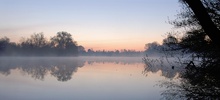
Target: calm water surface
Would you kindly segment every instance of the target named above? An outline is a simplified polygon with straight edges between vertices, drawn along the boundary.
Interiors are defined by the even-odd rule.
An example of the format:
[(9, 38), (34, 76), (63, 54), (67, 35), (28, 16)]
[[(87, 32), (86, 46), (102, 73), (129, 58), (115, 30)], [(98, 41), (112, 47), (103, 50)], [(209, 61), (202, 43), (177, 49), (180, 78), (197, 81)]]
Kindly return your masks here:
[(55, 58), (51, 57), (2, 57), (0, 60), (0, 99), (3, 100), (157, 100), (162, 98), (161, 93), (165, 88), (158, 87), (159, 81), (166, 80), (170, 80), (174, 79), (177, 74), (177, 72), (167, 67), (163, 68), (148, 68), (142, 61), (141, 57), (101, 57), (59, 57)]

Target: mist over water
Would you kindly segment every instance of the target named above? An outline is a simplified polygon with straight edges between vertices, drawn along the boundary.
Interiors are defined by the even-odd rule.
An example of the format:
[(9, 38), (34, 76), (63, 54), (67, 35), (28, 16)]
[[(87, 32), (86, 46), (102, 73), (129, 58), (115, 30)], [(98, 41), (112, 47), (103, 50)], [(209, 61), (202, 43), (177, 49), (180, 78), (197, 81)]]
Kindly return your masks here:
[(5, 100), (26, 100), (24, 99), (40, 100), (38, 99), (45, 100), (51, 99), (58, 100), (62, 99), (69, 100), (75, 99), (84, 100), (117, 100), (132, 100), (136, 99), (140, 100), (153, 99), (159, 99), (161, 98), (160, 94), (163, 89), (155, 85), (162, 80), (167, 80), (174, 79), (178, 72), (171, 72), (168, 70), (164, 71), (163, 69), (155, 68), (149, 68), (143, 61), (141, 57), (0, 57), (0, 79), (3, 81), (0, 81), (1, 87), (0, 96)]

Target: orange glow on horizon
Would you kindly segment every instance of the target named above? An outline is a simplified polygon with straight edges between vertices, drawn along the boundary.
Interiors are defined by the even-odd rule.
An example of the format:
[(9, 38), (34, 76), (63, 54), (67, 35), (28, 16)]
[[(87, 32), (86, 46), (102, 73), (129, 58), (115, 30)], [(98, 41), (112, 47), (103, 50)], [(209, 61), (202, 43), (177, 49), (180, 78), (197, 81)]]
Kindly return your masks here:
[[(152, 36), (152, 34), (147, 34), (143, 36), (132, 37), (132, 36), (124, 38), (126, 37), (123, 37), (111, 36), (105, 37), (89, 37), (90, 35), (89, 36), (81, 34), (73, 34), (72, 36), (75, 42), (76, 41), (79, 47), (80, 45), (84, 47), (87, 52), (88, 49), (99, 50), (111, 51), (120, 50), (118, 51), (126, 49), (127, 50), (144, 51), (145, 49), (145, 44), (155, 42), (153, 41), (157, 41), (160, 45), (163, 38), (164, 37), (158, 36)], [(13, 34), (7, 35), (1, 35), (3, 36), (1, 37), (6, 36), (11, 40), (9, 41), (14, 42), (19, 43), (21, 38), (21, 37), (28, 38), (32, 35), (27, 33), (20, 36), (14, 35)], [(53, 36), (57, 34), (54, 32), (45, 32), (48, 33), (55, 33), (53, 34), (44, 34), (46, 39), (49, 40)], [(75, 32), (71, 32), (69, 33), (73, 33)]]
[(118, 51), (126, 49), (127, 50), (143, 51), (145, 50), (144, 46), (145, 48), (145, 44), (150, 43), (155, 41), (159, 43), (160, 45), (161, 43), (160, 39), (155, 40), (153, 39), (151, 40), (148, 41), (150, 42), (142, 40), (140, 41), (126, 41), (110, 42), (103, 41), (97, 42), (99, 41), (95, 42), (84, 41), (80, 41), (76, 42), (79, 44), (77, 45), (82, 45), (86, 50), (91, 49), (96, 50), (94, 51), (99, 50), (111, 51), (120, 50)]
[(94, 51), (99, 50), (103, 51), (101, 50), (109, 51), (111, 51), (120, 50), (118, 51), (126, 49), (127, 50), (143, 51), (144, 51), (144, 45), (141, 44), (132, 46), (122, 45), (113, 44), (109, 45), (110, 44), (106, 45), (102, 44), (103, 45), (82, 45), (84, 46), (86, 50), (91, 49), (96, 50)]
[[(96, 51), (96, 50), (100, 50), (111, 51), (120, 50), (118, 51), (126, 49), (127, 50), (144, 51), (145, 49), (145, 44), (150, 43), (156, 41), (160, 44), (161, 44), (161, 39), (154, 40), (154, 39), (146, 41), (142, 40), (138, 41), (115, 41), (111, 42), (107, 41), (107, 42), (103, 40), (99, 40), (98, 42), (98, 38), (96, 42), (92, 41), (94, 42), (88, 41), (77, 41), (77, 39), (74, 39), (77, 43), (79, 47), (80, 45), (84, 47), (86, 49), (84, 50), (92, 49)], [(10, 41), (13, 42), (19, 43), (21, 38), (13, 37), (8, 36), (9, 39), (10, 37)], [(48, 41), (50, 39), (46, 37)], [(29, 37), (24, 37), (27, 38)]]
[(124, 43), (93, 43), (85, 42), (81, 43), (79, 42), (78, 44), (83, 46), (86, 50), (91, 49), (96, 50), (94, 51), (99, 50), (112, 51), (119, 50), (119, 51), (124, 49), (128, 50), (143, 51), (144, 49), (144, 44), (142, 43), (131, 43), (133, 44), (127, 43), (128, 44)]

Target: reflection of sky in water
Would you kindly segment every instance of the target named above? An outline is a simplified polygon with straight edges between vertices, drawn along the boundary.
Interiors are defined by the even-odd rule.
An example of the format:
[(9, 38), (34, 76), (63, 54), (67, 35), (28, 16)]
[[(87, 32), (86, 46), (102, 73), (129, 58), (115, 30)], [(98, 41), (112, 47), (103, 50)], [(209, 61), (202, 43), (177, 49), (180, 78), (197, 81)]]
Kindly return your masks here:
[[(8, 100), (42, 100), (42, 99), (46, 100), (50, 99), (57, 100), (108, 100), (138, 100), (159, 99), (161, 98), (160, 94), (162, 89), (154, 85), (158, 84), (157, 82), (161, 80), (168, 79), (161, 76), (161, 72), (149, 72), (147, 78), (143, 73), (145, 67), (140, 58), (133, 58), (119, 58), (115, 61), (113, 60), (117, 58), (111, 58), (107, 60), (107, 58), (87, 58), (83, 59), (73, 58), (49, 58), (33, 58), (32, 60), (24, 58), (20, 59), (20, 62), (17, 58), (13, 60), (4, 60), (1, 58), (0, 75), (0, 95), (1, 99)], [(10, 74), (4, 74), (4, 71), (8, 71), (8, 69)], [(43, 79), (38, 77), (42, 77), (43, 74)], [(5, 62), (3, 65), (3, 61)], [(9, 67), (9, 69), (6, 68)]]

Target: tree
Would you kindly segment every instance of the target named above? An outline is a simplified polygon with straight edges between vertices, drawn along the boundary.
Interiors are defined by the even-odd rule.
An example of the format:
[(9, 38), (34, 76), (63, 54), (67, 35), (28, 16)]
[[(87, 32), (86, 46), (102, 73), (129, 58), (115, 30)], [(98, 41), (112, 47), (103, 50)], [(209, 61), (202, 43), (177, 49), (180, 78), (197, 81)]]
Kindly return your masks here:
[(79, 47), (78, 45), (78, 49), (79, 55), (85, 55), (86, 51), (84, 47), (80, 45)]
[(49, 40), (48, 42), (46, 38), (45, 38), (43, 33), (36, 33), (32, 34), (29, 38), (22, 38), (21, 40), (20, 47), (19, 49), (21, 54), (24, 55), (28, 55), (26, 56), (32, 55), (32, 56), (36, 55), (34, 56), (44, 55), (48, 54), (48, 51), (50, 51), (49, 46)]
[(157, 42), (151, 42), (153, 43), (149, 43), (145, 44), (145, 53), (149, 56), (155, 56), (159, 54), (161, 49), (160, 43), (159, 45)]
[(57, 35), (51, 38), (51, 45), (52, 47), (57, 49), (58, 52), (56, 53), (59, 53), (61, 55), (77, 55), (78, 51), (77, 44), (75, 41), (73, 41), (71, 34), (66, 32), (58, 32)]
[(149, 43), (145, 44), (145, 48), (146, 50), (149, 49), (155, 49), (160, 45), (156, 42), (151, 42), (153, 43)]
[(177, 38), (172, 35), (168, 35), (167, 38), (163, 39), (163, 44), (174, 44), (178, 43), (178, 42)]
[(70, 33), (64, 32), (58, 32), (57, 35), (51, 38), (51, 43), (53, 47), (56, 47), (61, 49), (65, 49), (69, 46), (73, 44), (73, 45), (77, 45), (76, 44), (73, 40)]
[(191, 8), (199, 22), (202, 27), (207, 34), (215, 44), (220, 45), (219, 38), (220, 40), (220, 31), (214, 23), (208, 13), (206, 8), (205, 8), (200, 0), (182, 0), (187, 4), (189, 4), (187, 5)]
[(30, 41), (31, 43), (32, 44), (36, 47), (40, 48), (46, 46), (47, 45), (47, 41), (46, 38), (45, 38), (43, 33), (39, 33), (31, 35)]
[[(186, 8), (191, 8), (189, 9), (184, 9), (184, 13), (183, 11), (178, 18), (181, 20), (175, 20), (172, 24), (179, 27), (186, 27), (190, 29), (187, 31), (177, 44), (184, 53), (192, 55), (192, 60), (187, 59), (187, 60), (183, 61), (189, 64), (182, 63), (185, 67), (184, 72), (180, 73), (181, 80), (180, 83), (175, 84), (175, 83), (168, 84), (165, 86), (171, 90), (166, 91), (162, 94), (168, 95), (168, 97), (184, 97), (184, 99), (218, 99), (220, 94), (220, 77), (219, 73), (220, 67), (220, 46), (219, 42), (220, 36), (220, 0), (182, 0)], [(199, 59), (193, 59), (197, 57)]]
[(2, 38), (0, 40), (0, 52), (3, 52), (6, 48), (8, 45), (10, 41), (10, 39), (6, 37)]
[[(171, 23), (175, 26), (180, 27), (189, 27), (189, 31), (188, 29), (185, 35), (181, 38), (179, 43), (180, 49), (189, 53), (195, 53), (197, 57), (206, 58), (208, 58), (215, 61), (215, 63), (219, 63), (220, 59), (218, 56), (220, 56), (219, 50), (220, 50), (219, 42), (220, 36), (220, 5), (220, 0), (181, 0), (184, 2), (182, 2), (185, 8), (183, 9), (184, 11), (177, 17), (181, 19), (179, 20), (175, 20)], [(203, 63), (206, 63), (208, 61), (203, 61)]]
[(0, 55), (9, 56), (58, 56), (56, 55), (65, 56), (77, 56), (78, 54), (78, 52), (85, 52), (84, 48), (83, 46), (79, 46), (79, 51), (78, 48), (77, 43), (72, 39), (71, 34), (70, 34), (66, 32), (58, 32), (57, 35), (51, 38), (51, 41), (49, 41), (45, 38), (43, 33), (36, 33), (27, 38), (21, 38), (20, 43), (18, 43), (10, 42), (10, 39), (6, 37), (2, 38), (0, 38)]

